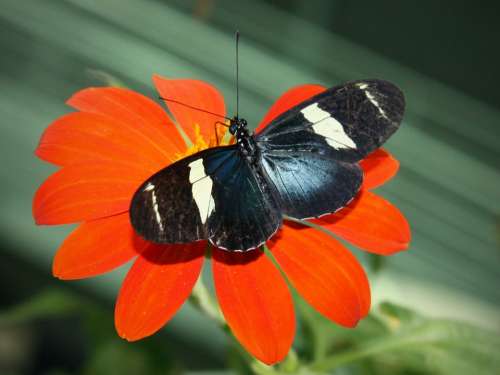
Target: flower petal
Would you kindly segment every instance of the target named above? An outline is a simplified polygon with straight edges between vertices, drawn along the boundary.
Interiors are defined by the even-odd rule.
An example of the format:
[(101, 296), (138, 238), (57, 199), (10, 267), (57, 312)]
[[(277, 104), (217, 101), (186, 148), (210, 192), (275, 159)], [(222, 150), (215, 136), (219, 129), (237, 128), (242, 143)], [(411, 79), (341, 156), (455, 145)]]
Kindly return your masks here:
[(80, 279), (105, 273), (125, 263), (142, 252), (148, 243), (136, 235), (129, 221), (129, 216), (128, 212), (121, 214), (93, 221), (83, 223), (66, 238), (56, 254), (53, 264), (53, 275), (61, 279)]
[(115, 324), (118, 334), (123, 338), (129, 341), (138, 340), (154, 333), (166, 324), (173, 316), (189, 296), (193, 287), (199, 276), (202, 266), (207, 242), (200, 241), (191, 244), (173, 245), (156, 245), (152, 244), (140, 255), (127, 274), (119, 294), (115, 309)]
[(399, 161), (393, 157), (390, 153), (383, 149), (378, 149), (370, 154), (359, 163), (364, 172), (363, 189), (373, 189), (384, 184), (395, 176), (399, 168)]
[(289, 109), (305, 100), (310, 98), (326, 90), (326, 88), (320, 85), (308, 84), (294, 87), (285, 92), (270, 108), (259, 125), (256, 129), (256, 133), (260, 131), (276, 117)]
[(83, 112), (95, 113), (107, 116), (122, 123), (135, 127), (147, 138), (152, 142), (152, 146), (160, 150), (164, 150), (167, 156), (184, 151), (186, 146), (181, 136), (173, 123), (161, 106), (147, 97), (128, 89), (113, 87), (101, 87), (99, 88), (88, 88), (80, 91), (73, 95), (67, 102), (67, 104)]
[(261, 361), (270, 365), (280, 361), (286, 356), (292, 344), (295, 331), (295, 318), (292, 299), (285, 281), (279, 271), (265, 255), (259, 250), (252, 251), (247, 253), (236, 253), (213, 249), (212, 266), (215, 285), (218, 301), (226, 320), (234, 335), (245, 348), (254, 356)]
[(186, 106), (166, 101), (165, 103), (179, 124), (187, 134), (191, 141), (195, 141), (195, 136), (194, 125), (199, 124), (201, 134), (206, 141), (215, 136), (215, 123), (218, 121), (223, 121), (226, 111), (223, 97), (219, 91), (213, 86), (203, 81), (186, 79), (168, 79), (154, 74), (153, 79), (154, 83), (160, 95), (165, 98), (172, 99), (190, 106), (194, 107), (220, 115), (220, 117), (190, 108)]
[(330, 230), (344, 239), (366, 251), (382, 255), (390, 255), (407, 248), (411, 237), (410, 228), (408, 222), (399, 210), (389, 202), (377, 195), (368, 191), (363, 191), (349, 205), (333, 215), (329, 215), (312, 221)]
[(73, 223), (101, 218), (128, 211), (131, 198), (141, 183), (149, 176), (149, 172), (139, 169), (134, 169), (129, 166), (118, 163), (102, 163), (74, 165), (63, 168), (50, 176), (40, 187), (36, 193), (33, 202), (33, 215), (37, 224), (44, 224), (49, 225)]
[(84, 162), (107, 161), (117, 161), (130, 163), (134, 166), (147, 169), (152, 174), (173, 161), (175, 157), (173, 150), (159, 147), (155, 139), (149, 138), (147, 133), (143, 133), (140, 128), (130, 124), (117, 121), (109, 117), (94, 113), (76, 112), (61, 117), (55, 121), (46, 129), (41, 138), (36, 154), (42, 159), (61, 166)]
[(353, 327), (368, 313), (370, 306), (370, 289), (366, 274), (354, 256), (342, 244), (325, 233), (313, 228), (301, 226), (297, 228), (285, 224), (279, 234), (268, 243), (276, 260), (300, 295), (320, 313), (339, 324), (348, 327)]

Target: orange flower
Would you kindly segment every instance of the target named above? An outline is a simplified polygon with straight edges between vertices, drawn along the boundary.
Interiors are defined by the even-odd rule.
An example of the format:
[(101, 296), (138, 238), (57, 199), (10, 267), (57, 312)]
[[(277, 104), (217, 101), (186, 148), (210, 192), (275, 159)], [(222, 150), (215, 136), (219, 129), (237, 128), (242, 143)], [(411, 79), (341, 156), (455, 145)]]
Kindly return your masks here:
[[(43, 134), (36, 152), (37, 157), (62, 167), (44, 182), (34, 197), (33, 214), (37, 224), (57, 224), (80, 223), (61, 245), (54, 259), (53, 274), (60, 279), (80, 279), (105, 273), (136, 257), (119, 293), (115, 311), (116, 328), (120, 336), (131, 341), (151, 335), (166, 324), (189, 296), (201, 270), (207, 246), (207, 241), (178, 245), (161, 245), (149, 243), (138, 236), (130, 225), (128, 212), (131, 197), (142, 182), (151, 175), (184, 155), (198, 151), (212, 144), (214, 139), (214, 116), (168, 102), (168, 108), (182, 128), (178, 128), (162, 108), (153, 101), (131, 90), (107, 87), (84, 89), (70, 98), (68, 104), (78, 110), (54, 121)], [(234, 253), (212, 249), (212, 269), (218, 301), (226, 321), (235, 336), (250, 353), (267, 365), (281, 361), (290, 349), (295, 331), (295, 317), (291, 295), (282, 274), (260, 249), (244, 253)], [(367, 277), (356, 259), (341, 243), (322, 231), (293, 223), (287, 223), (268, 243), (272, 254), (290, 282), (311, 305), (326, 317), (346, 327), (354, 327), (370, 310), (370, 292)], [(361, 162), (365, 175), (362, 192), (348, 207), (337, 213), (313, 221), (361, 248), (374, 253), (387, 255), (406, 248), (410, 238), (409, 226), (397, 208), (368, 190), (384, 183), (396, 174), (398, 162), (384, 150), (378, 150)], [(213, 112), (225, 115), (225, 106), (221, 94), (207, 83), (193, 80), (168, 80), (155, 75), (154, 81), (159, 93), (163, 96)], [(292, 106), (324, 90), (321, 86), (303, 85), (286, 92), (273, 106), (258, 129)], [(195, 143), (187, 152), (181, 131)]]

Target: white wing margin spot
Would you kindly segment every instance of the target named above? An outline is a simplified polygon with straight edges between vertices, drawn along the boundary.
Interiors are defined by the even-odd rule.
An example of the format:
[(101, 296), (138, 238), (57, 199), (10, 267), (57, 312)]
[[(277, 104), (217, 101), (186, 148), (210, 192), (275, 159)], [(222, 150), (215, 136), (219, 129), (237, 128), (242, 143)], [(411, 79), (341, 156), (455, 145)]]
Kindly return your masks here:
[(210, 176), (206, 175), (203, 163), (203, 159), (200, 158), (188, 164), (190, 168), (189, 181), (192, 185), (192, 195), (198, 208), (202, 224), (204, 224), (215, 208), (215, 203), (211, 194), (212, 190), (213, 182)]
[(318, 103), (314, 103), (302, 109), (301, 112), (306, 120), (314, 124), (312, 127), (314, 132), (324, 137), (327, 143), (332, 147), (336, 149), (344, 149), (342, 148), (356, 149), (356, 144), (348, 136), (344, 131), (343, 126), (333, 117), (327, 112), (318, 107)]
[(389, 120), (389, 119), (385, 112), (381, 107), (378, 102), (375, 98), (370, 92), (367, 88), (368, 88), (368, 84), (364, 83), (360, 84), (358, 84), (359, 89), (363, 90), (368, 100), (377, 108), (379, 112), (385, 119)]
[(159, 211), (158, 203), (155, 191), (154, 192), (155, 186), (155, 185), (150, 182), (143, 189), (144, 192), (150, 192), (152, 203), (153, 209), (155, 213), (155, 218), (158, 225), (161, 231), (165, 230), (164, 229), (162, 218)]

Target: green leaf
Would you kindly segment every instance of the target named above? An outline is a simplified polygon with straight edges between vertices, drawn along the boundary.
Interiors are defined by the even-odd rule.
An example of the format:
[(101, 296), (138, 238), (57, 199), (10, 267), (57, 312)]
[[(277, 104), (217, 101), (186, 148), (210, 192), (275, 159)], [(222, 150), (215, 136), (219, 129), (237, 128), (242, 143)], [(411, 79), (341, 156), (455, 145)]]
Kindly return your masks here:
[(0, 324), (13, 324), (22, 323), (34, 319), (58, 316), (70, 313), (77, 310), (81, 303), (77, 298), (70, 294), (58, 289), (46, 289), (35, 295), (29, 299), (9, 309), (5, 310), (0, 313)]
[(376, 254), (370, 253), (366, 253), (367, 258), (368, 260), (368, 264), (372, 272), (377, 273), (378, 273), (384, 269), (387, 265), (387, 257)]
[(301, 318), (301, 328), (303, 332), (303, 340), (298, 342), (301, 349), (301, 358), (305, 357), (314, 361), (320, 361), (328, 357), (331, 353), (335, 353), (349, 349), (353, 347), (358, 343), (387, 334), (389, 330), (385, 323), (378, 316), (371, 314), (360, 322), (355, 329), (350, 329), (342, 327), (324, 317), (317, 312), (300, 297), (296, 296), (297, 305), (299, 309)]
[(313, 365), (314, 370), (328, 370), (356, 362), (370, 359), (374, 360), (380, 364), (389, 363), (393, 366), (429, 373), (457, 375), (461, 374), (488, 375), (500, 368), (500, 339), (497, 333), (487, 331), (463, 322), (444, 319), (432, 319), (426, 318), (408, 309), (389, 303), (385, 303), (380, 306), (379, 313), (380, 319), (385, 322), (389, 333), (365, 342), (360, 342), (352, 349), (333, 355), (328, 358)]
[(151, 361), (147, 352), (142, 350), (142, 346), (131, 344), (123, 341), (117, 338), (109, 341), (97, 347), (85, 369), (83, 374), (101, 375), (114, 374), (138, 374), (136, 375), (159, 373), (172, 373), (167, 371), (168, 360), (164, 361), (163, 368), (156, 368), (155, 364)]

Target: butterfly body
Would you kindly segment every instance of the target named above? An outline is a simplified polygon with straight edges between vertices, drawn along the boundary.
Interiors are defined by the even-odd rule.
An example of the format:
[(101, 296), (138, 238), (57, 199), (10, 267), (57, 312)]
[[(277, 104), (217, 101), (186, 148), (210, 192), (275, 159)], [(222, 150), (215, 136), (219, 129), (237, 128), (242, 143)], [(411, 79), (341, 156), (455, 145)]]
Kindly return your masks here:
[(282, 226), (283, 215), (298, 219), (312, 218), (335, 212), (348, 204), (359, 190), (364, 176), (357, 162), (379, 147), (399, 127), (404, 111), (404, 98), (402, 92), (390, 82), (376, 80), (352, 81), (327, 90), (301, 103), (278, 116), (258, 134), (250, 134), (245, 120), (236, 117), (231, 120), (229, 131), (236, 139), (236, 144), (205, 150), (178, 161), (150, 177), (137, 191), (132, 200), (130, 211), (131, 222), (136, 231), (147, 240), (158, 243), (182, 243), (207, 239), (215, 246), (230, 251), (247, 251), (259, 247)]
[(231, 121), (229, 128), (230, 133), (235, 136), (236, 140), (240, 153), (250, 164), (254, 165), (258, 160), (258, 148), (255, 141), (253, 137), (249, 132), (247, 127), (247, 123), (245, 119), (239, 119), (238, 117), (234, 117)]

